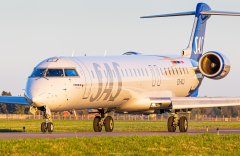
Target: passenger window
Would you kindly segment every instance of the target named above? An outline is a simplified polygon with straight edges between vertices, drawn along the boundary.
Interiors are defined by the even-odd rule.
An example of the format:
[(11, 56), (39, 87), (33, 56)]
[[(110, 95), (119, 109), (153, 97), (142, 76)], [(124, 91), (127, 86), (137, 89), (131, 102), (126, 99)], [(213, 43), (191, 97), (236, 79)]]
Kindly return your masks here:
[(91, 71), (93, 79), (94, 77), (95, 79), (94, 73), (95, 72)]
[(171, 67), (173, 74), (174, 76), (175, 74), (173, 67), (172, 69)]
[(171, 72), (169, 68), (168, 67), (168, 71), (171, 76)]
[(159, 68), (162, 76), (163, 74), (164, 76), (163, 70), (162, 72), (162, 68)]
[(145, 69), (147, 77), (148, 76), (148, 72), (146, 68)]
[(78, 76), (78, 74), (75, 69), (64, 69), (65, 75), (65, 76), (69, 77), (67, 76)]
[(108, 76), (105, 70), (103, 70), (104, 72), (105, 77), (107, 78)]
[(176, 72), (177, 76), (178, 75), (178, 71), (177, 68), (175, 68)]
[(125, 71), (128, 78), (128, 72), (126, 68)]
[(182, 67), (184, 74), (186, 74), (185, 71), (184, 67), (183, 69)]
[(64, 76), (63, 71), (62, 69), (48, 69), (46, 75), (48, 77), (63, 77)]
[(165, 73), (165, 75), (167, 75), (167, 71), (165, 67), (164, 69)]
[(116, 75), (114, 71), (115, 70), (112, 70), (113, 76), (114, 77), (116, 77)]
[(132, 77), (133, 75), (132, 70), (130, 69), (129, 70)]
[(144, 73), (143, 69), (141, 68), (142, 75), (145, 76)]
[(139, 69), (137, 69), (139, 76), (141, 76), (141, 73)]
[(182, 75), (182, 71), (180, 67), (179, 70), (181, 75)]
[(121, 68), (121, 71), (124, 78), (125, 76), (123, 70)]
[(136, 77), (137, 77), (137, 73), (135, 69), (133, 69)]

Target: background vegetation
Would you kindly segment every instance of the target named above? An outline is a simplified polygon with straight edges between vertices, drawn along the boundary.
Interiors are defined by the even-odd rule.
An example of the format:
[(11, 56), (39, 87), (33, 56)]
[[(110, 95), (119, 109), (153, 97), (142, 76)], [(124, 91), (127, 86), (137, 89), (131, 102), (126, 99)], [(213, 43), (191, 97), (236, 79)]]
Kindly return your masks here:
[[(0, 103), (0, 114), (28, 114), (29, 110), (29, 107), (27, 106), (12, 104), (9, 105), (8, 103), (8, 105), (3, 103)], [(8, 92), (4, 91), (0, 94), (3, 96), (12, 96), (11, 92)]]

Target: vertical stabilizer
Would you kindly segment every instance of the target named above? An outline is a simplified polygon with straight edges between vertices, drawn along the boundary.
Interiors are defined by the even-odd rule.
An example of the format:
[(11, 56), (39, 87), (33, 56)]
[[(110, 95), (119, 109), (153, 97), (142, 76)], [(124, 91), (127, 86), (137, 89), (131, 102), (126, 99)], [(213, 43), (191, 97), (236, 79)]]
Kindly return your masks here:
[(205, 38), (205, 33), (207, 21), (210, 17), (212, 15), (202, 15), (201, 12), (205, 11), (209, 11), (211, 10), (209, 6), (207, 4), (203, 3), (198, 3), (197, 7), (196, 8), (195, 17), (192, 32), (189, 44), (187, 50), (190, 50), (191, 54), (190, 53), (190, 58), (194, 60), (198, 61), (202, 55), (203, 51), (204, 40)]

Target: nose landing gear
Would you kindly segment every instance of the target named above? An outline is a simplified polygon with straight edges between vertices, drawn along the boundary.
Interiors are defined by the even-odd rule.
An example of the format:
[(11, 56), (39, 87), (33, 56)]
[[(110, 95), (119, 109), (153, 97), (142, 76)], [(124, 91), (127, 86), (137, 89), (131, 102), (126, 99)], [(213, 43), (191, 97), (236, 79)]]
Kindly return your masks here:
[(45, 133), (46, 132), (51, 132), (49, 133), (53, 132), (54, 127), (52, 122), (42, 122), (41, 125), (41, 132)]
[(103, 125), (105, 127), (105, 131), (108, 132), (112, 132), (114, 128), (114, 121), (112, 117), (111, 116), (107, 116), (108, 112), (109, 113), (108, 111), (104, 112), (104, 109), (100, 109), (98, 110), (100, 115), (101, 116), (97, 116), (94, 118), (93, 125), (94, 132), (101, 132), (102, 130)]
[(42, 110), (43, 112), (43, 117), (45, 120), (45, 122), (42, 122), (41, 125), (41, 132), (45, 133), (47, 132), (52, 133), (54, 129), (54, 126), (52, 122), (52, 118), (50, 109), (46, 106), (44, 106), (44, 107), (39, 110)]

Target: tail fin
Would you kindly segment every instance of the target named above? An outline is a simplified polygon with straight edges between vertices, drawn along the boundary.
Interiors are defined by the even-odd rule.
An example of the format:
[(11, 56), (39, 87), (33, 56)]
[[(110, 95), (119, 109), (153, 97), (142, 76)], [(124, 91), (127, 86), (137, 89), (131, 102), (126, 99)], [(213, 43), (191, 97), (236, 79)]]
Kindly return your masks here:
[(240, 13), (238, 12), (232, 12), (216, 11), (212, 11), (210, 7), (207, 4), (203, 3), (198, 3), (195, 11), (185, 12), (168, 14), (156, 15), (148, 16), (144, 16), (140, 18), (150, 18), (163, 17), (180, 16), (195, 15), (195, 17), (192, 31), (188, 47), (184, 50), (183, 51), (183, 56), (187, 56), (194, 60), (199, 61), (200, 57), (202, 56), (203, 50), (204, 41), (205, 35), (206, 24), (211, 15), (215, 15), (234, 16), (240, 16)]

